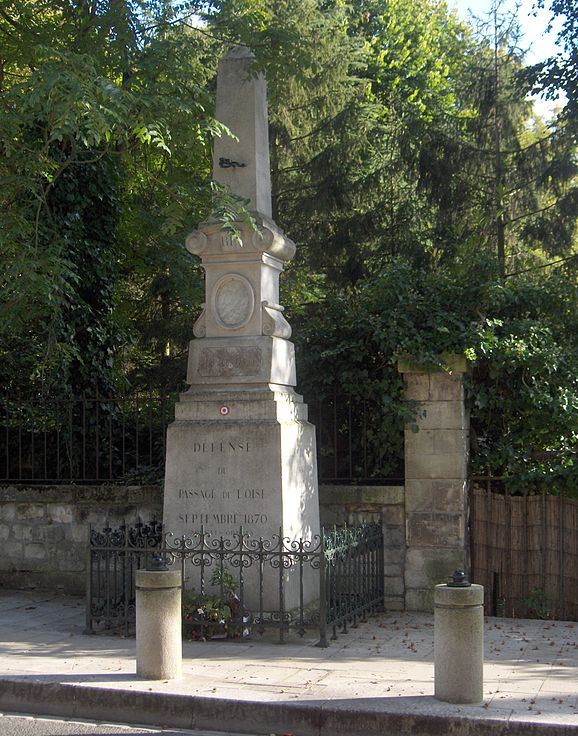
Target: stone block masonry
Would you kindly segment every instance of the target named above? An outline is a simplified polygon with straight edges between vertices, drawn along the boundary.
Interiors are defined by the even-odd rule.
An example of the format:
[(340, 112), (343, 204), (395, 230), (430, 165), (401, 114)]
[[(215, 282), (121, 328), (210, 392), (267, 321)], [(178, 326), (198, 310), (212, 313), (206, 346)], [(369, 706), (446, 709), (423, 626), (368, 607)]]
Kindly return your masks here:
[[(0, 559), (0, 587), (11, 589), (34, 588), (41, 590), (58, 590), (70, 594), (85, 594), (86, 544), (89, 523), (101, 530), (107, 524), (114, 528), (124, 523), (130, 525), (139, 520), (146, 523), (162, 517), (163, 493), (161, 486), (38, 486), (34, 487), (0, 486), (0, 539), (3, 553)], [(384, 561), (385, 607), (390, 610), (402, 610), (404, 606), (405, 521), (404, 516), (404, 487), (323, 485), (319, 487), (321, 521), (325, 526), (381, 521), (384, 529)]]
[(406, 384), (406, 397), (419, 403), (416, 432), (410, 425), (405, 429), (405, 534), (406, 552), (404, 578), (406, 610), (432, 610), (434, 586), (444, 582), (454, 569), (467, 567), (466, 541), (469, 443), (469, 421), (464, 400), (463, 376), (466, 370), (465, 361), (454, 360), (451, 373), (429, 371), (423, 367), (404, 363), (399, 366)]
[(85, 577), (88, 531), (90, 523), (101, 530), (108, 523), (111, 527), (162, 518), (162, 489), (158, 486), (0, 486), (0, 539), (2, 543), (2, 554), (0, 558), (0, 586), (6, 588), (37, 588), (43, 590), (58, 590), (68, 594), (83, 594), (86, 587)]
[(381, 522), (383, 527), (384, 541), (384, 605), (387, 610), (404, 610), (405, 521), (404, 508), (404, 486), (363, 486), (321, 485), (319, 489), (321, 522), (323, 526), (344, 525), (354, 526), (368, 522)]
[[(403, 367), (408, 398), (419, 402), (418, 433), (408, 427), (405, 433), (406, 486), (319, 486), (320, 514), (323, 526), (381, 521), (384, 532), (384, 566), (385, 608), (392, 610), (432, 610), (434, 585), (444, 582), (456, 567), (467, 567), (467, 499), (468, 419), (464, 404), (462, 377), (466, 367), (457, 365), (450, 375), (407, 365)], [(84, 594), (87, 532), (89, 523), (99, 528), (162, 519), (163, 493), (161, 486), (0, 486), (0, 586), (7, 588), (34, 588)], [(208, 466), (207, 457), (218, 458), (216, 483), (181, 484), (176, 491), (180, 507), (191, 509), (185, 524), (191, 530), (211, 521), (201, 516), (218, 513), (212, 507), (219, 495), (228, 494), (220, 514), (243, 514), (241, 521), (252, 532), (265, 526), (262, 515), (269, 515), (267, 488), (261, 482), (218, 484), (220, 478), (232, 479), (233, 470), (246, 480), (253, 471), (255, 451), (248, 438), (235, 438), (195, 438), (189, 448), (202, 474)], [(258, 391), (252, 391), (249, 402), (232, 393), (226, 406), (245, 431), (248, 418), (271, 423), (284, 406), (283, 425), (295, 420), (300, 405), (277, 394), (256, 402)], [(232, 424), (213, 418), (223, 404), (214, 397), (187, 394), (177, 407), (177, 421), (186, 421), (193, 405), (199, 422), (208, 421), (212, 427), (232, 428)], [(239, 518), (218, 518), (222, 524), (238, 525)]]

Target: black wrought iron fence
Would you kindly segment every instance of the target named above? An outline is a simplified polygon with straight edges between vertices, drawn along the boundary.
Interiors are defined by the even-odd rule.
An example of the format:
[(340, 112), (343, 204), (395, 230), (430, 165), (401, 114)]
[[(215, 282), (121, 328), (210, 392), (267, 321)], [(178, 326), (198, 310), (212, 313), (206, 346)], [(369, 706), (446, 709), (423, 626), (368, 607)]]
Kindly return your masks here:
[(389, 483), (403, 483), (404, 475), (403, 452), (398, 452), (402, 446), (403, 429), (400, 425), (400, 447), (391, 447), (384, 437), (382, 396), (363, 399), (340, 393), (333, 393), (322, 398), (306, 397), (309, 409), (309, 419), (316, 426), (319, 479), (327, 483), (361, 483), (366, 484)]
[(0, 400), (0, 480), (11, 482), (56, 483), (130, 482), (153, 482), (163, 477), (164, 468), (166, 427), (173, 418), (176, 392), (150, 390), (110, 398), (101, 396), (57, 399), (37, 398)]
[(135, 574), (137, 570), (149, 567), (155, 557), (160, 557), (170, 566), (180, 566), (183, 579), (183, 630), (191, 638), (238, 638), (262, 636), (267, 630), (274, 630), (281, 644), (290, 632), (302, 637), (312, 627), (319, 630), (319, 646), (327, 646), (328, 627), (332, 630), (332, 638), (336, 638), (338, 628), (345, 632), (382, 608), (384, 592), (383, 565), (383, 534), (381, 524), (372, 523), (353, 528), (334, 528), (311, 540), (291, 540), (279, 534), (270, 539), (254, 538), (242, 529), (230, 537), (213, 538), (203, 530), (181, 537), (165, 536), (159, 523), (151, 523), (115, 529), (90, 530), (87, 565), (86, 630), (91, 633), (102, 630), (130, 635), (134, 632), (135, 610)]
[(356, 626), (358, 620), (365, 622), (367, 615), (382, 609), (384, 593), (384, 575), (383, 528), (381, 523), (369, 523), (358, 527), (337, 527), (323, 530), (323, 549), (325, 561), (324, 580), (320, 583), (325, 585), (324, 599), (327, 610), (327, 622), (332, 628), (332, 639), (337, 638), (337, 629), (340, 625), (345, 633), (349, 624)]
[[(41, 397), (24, 399), (0, 397), (0, 482), (62, 483), (127, 482), (154, 482), (162, 479), (164, 472), (166, 428), (173, 419), (177, 391), (152, 389), (110, 398), (101, 396), (57, 399)], [(398, 481), (403, 478), (403, 466), (390, 457), (390, 450), (380, 436), (380, 409), (378, 401), (358, 400), (342, 394), (335, 394), (327, 399), (309, 401), (310, 419), (316, 425), (319, 479), (327, 483), (370, 483)]]

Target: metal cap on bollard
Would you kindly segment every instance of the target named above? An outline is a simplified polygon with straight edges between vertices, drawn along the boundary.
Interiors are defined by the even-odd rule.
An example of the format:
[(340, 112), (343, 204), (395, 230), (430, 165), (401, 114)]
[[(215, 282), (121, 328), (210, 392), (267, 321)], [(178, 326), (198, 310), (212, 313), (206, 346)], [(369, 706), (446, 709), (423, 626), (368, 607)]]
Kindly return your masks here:
[(147, 571), (152, 572), (163, 572), (168, 571), (168, 567), (166, 562), (166, 558), (160, 554), (155, 554), (150, 561), (146, 569)]
[(470, 587), (471, 583), (468, 578), (465, 572), (460, 569), (456, 569), (453, 574), (452, 577), (448, 578), (447, 585), (449, 587)]

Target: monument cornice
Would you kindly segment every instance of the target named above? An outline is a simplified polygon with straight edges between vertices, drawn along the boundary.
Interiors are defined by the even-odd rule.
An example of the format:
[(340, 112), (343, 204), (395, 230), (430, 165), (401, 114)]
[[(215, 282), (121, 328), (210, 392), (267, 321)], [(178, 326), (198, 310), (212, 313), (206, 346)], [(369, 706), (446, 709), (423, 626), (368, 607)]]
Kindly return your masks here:
[(199, 225), (198, 229), (189, 234), (186, 240), (186, 248), (190, 253), (200, 256), (227, 254), (230, 256), (236, 254), (262, 253), (270, 255), (283, 261), (291, 260), (295, 256), (296, 248), (295, 242), (289, 239), (273, 220), (257, 212), (251, 212), (255, 225), (242, 220), (235, 221), (232, 227), (225, 228), (222, 221), (210, 218)]

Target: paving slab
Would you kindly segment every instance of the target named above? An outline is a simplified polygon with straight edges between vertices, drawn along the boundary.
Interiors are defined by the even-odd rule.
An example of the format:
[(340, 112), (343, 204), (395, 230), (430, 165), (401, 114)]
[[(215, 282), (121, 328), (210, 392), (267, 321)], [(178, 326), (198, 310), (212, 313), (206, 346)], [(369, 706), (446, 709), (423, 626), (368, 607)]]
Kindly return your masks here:
[(343, 736), (463, 734), (500, 736), (578, 733), (578, 624), (572, 622), (532, 621), (488, 618), (485, 627), (484, 701), (478, 706), (459, 706), (438, 702), (433, 696), (433, 615), (413, 613), (384, 613), (338, 637), (327, 649), (316, 648), (316, 632), (309, 632), (302, 641), (282, 645), (257, 640), (184, 643), (183, 678), (173, 681), (142, 681), (135, 676), (135, 640), (103, 635), (84, 635), (84, 601), (33, 592), (0, 591), (0, 710), (99, 719), (174, 727), (208, 729), (270, 735), (290, 733), (299, 736)]

